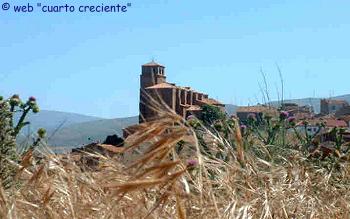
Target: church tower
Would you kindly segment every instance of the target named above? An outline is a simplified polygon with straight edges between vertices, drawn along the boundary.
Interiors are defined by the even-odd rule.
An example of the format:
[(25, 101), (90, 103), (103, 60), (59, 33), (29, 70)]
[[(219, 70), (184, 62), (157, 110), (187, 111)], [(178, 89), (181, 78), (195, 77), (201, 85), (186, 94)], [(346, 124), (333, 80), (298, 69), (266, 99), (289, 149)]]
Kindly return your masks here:
[(166, 82), (165, 69), (165, 67), (153, 61), (152, 62), (142, 65), (142, 72), (140, 78), (140, 88), (143, 89), (148, 88), (146, 87), (154, 86), (154, 85)]
[(165, 70), (164, 66), (153, 61), (152, 62), (142, 65), (142, 72), (140, 76), (140, 93), (139, 114), (140, 112), (139, 119), (139, 123), (145, 122), (144, 121), (142, 117), (143, 116), (147, 118), (148, 117), (152, 114), (152, 110), (150, 110), (147, 106), (149, 105), (148, 101), (150, 101), (145, 96), (146, 88), (149, 87), (166, 82)]

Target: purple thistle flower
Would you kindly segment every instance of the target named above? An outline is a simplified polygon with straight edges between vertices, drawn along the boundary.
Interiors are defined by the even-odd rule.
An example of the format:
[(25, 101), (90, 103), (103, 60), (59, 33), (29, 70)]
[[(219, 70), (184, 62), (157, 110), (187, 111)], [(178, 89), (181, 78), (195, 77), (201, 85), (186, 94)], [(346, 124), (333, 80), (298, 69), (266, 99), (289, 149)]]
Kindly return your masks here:
[(187, 120), (192, 120), (196, 118), (195, 116), (191, 115), (190, 114), (187, 118)]
[(289, 117), (289, 113), (286, 111), (281, 111), (280, 114), (280, 119), (283, 120), (287, 119)]
[(296, 120), (297, 119), (293, 116), (292, 116), (288, 118), (288, 122), (291, 123), (295, 122)]
[(243, 132), (244, 131), (247, 129), (247, 126), (245, 125), (241, 125), (240, 128)]
[(187, 166), (189, 167), (193, 167), (197, 165), (198, 163), (198, 161), (194, 159), (191, 159), (187, 161)]

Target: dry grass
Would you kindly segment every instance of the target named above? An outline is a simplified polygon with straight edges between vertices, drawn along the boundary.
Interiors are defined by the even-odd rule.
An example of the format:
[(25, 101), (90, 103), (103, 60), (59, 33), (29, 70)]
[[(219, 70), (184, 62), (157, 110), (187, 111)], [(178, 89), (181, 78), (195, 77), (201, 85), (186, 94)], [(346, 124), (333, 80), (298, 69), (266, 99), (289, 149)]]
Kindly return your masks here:
[[(249, 149), (244, 150), (241, 133), (237, 129), (233, 130), (235, 145), (230, 145), (227, 140), (206, 130), (206, 139), (212, 139), (208, 144), (213, 154), (219, 152), (227, 155), (226, 161), (216, 158), (209, 153), (203, 151), (193, 130), (185, 124), (180, 117), (170, 113), (163, 113), (162, 118), (154, 122), (141, 125), (139, 131), (127, 139), (126, 148), (113, 158), (96, 155), (101, 160), (97, 171), (85, 171), (69, 157), (65, 158), (42, 152), (45, 156), (44, 160), (36, 162), (31, 153), (26, 154), (18, 168), (17, 178), (21, 184), (9, 190), (0, 189), (0, 218), (202, 218), (350, 218), (349, 163), (343, 163), (340, 170), (327, 171), (314, 165), (306, 160), (304, 156), (297, 151), (289, 151), (279, 157), (283, 162), (278, 163), (260, 158)], [(175, 147), (180, 140), (185, 142), (183, 151), (175, 154)], [(255, 145), (264, 153), (268, 153), (268, 145)], [(193, 167), (194, 159), (198, 164)]]

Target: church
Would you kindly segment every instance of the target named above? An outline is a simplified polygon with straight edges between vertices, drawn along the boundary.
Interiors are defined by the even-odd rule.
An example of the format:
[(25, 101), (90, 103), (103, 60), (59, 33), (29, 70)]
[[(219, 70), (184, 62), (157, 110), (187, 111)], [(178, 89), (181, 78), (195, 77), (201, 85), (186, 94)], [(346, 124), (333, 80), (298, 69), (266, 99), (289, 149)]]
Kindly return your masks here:
[(207, 104), (216, 106), (221, 108), (224, 110), (225, 105), (214, 99), (208, 97), (208, 95), (194, 90), (189, 87), (183, 87), (177, 86), (173, 83), (166, 82), (165, 68), (164, 66), (153, 61), (152, 62), (142, 65), (142, 72), (140, 76), (140, 85), (139, 122), (151, 121), (157, 118), (157, 113), (152, 107), (149, 96), (154, 100), (164, 103), (172, 110), (185, 119), (190, 115), (200, 116), (201, 106)]
[[(219, 107), (223, 112), (225, 109), (225, 105), (216, 100), (211, 98), (206, 94), (194, 90), (190, 87), (182, 87), (166, 81), (165, 66), (164, 66), (153, 61), (152, 62), (142, 65), (140, 79), (140, 91), (139, 114), (139, 123), (155, 120), (159, 114), (156, 106), (155, 108), (155, 102), (162, 106), (166, 105), (166, 108), (171, 110), (186, 119), (188, 116), (192, 115), (200, 117), (201, 111), (201, 107), (204, 105), (211, 105)], [(124, 129), (124, 137), (128, 136), (132, 131), (132, 126)]]

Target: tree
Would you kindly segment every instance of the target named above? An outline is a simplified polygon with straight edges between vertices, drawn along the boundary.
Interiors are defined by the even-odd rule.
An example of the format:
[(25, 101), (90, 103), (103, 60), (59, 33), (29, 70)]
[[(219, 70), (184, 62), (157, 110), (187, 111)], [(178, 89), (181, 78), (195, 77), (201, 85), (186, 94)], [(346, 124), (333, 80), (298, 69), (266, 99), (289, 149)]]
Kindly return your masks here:
[(205, 105), (203, 106), (202, 107), (202, 111), (201, 120), (207, 125), (211, 125), (215, 123), (217, 121), (225, 120), (226, 116), (224, 112), (222, 112), (222, 111), (219, 107), (211, 105)]

